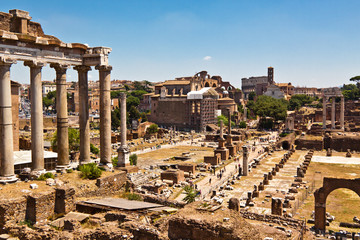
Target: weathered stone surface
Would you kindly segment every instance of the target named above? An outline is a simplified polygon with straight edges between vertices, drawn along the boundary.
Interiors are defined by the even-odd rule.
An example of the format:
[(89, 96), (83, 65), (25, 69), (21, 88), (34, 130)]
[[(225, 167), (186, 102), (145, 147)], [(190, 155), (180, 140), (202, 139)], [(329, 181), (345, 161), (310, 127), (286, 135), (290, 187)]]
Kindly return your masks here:
[(235, 210), (236, 211), (240, 211), (240, 202), (238, 198), (231, 198), (229, 201), (229, 209)]

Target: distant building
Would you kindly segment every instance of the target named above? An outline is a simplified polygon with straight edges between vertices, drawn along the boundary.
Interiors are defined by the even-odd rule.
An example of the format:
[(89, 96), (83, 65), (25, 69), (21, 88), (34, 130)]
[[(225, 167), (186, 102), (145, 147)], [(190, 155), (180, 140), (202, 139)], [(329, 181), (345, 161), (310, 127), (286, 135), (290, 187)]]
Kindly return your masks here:
[(274, 84), (273, 84), (269, 86), (268, 85), (266, 92), (265, 91), (264, 95), (272, 97), (277, 99), (281, 99), (285, 98), (285, 95), (283, 91), (281, 91), (280, 87)]
[(289, 96), (294, 95), (294, 86), (290, 83), (276, 83), (274, 84), (280, 88), (280, 89), (284, 94)]
[(295, 87), (294, 90), (294, 95), (299, 94), (304, 94), (311, 97), (321, 97), (322, 95), (322, 89), (318, 88), (304, 87)]
[(242, 78), (242, 90), (244, 99), (248, 99), (250, 92), (254, 92), (258, 95), (262, 95), (266, 90), (268, 86), (274, 83), (274, 70), (271, 66), (268, 69), (268, 76), (251, 77), (247, 78)]
[(56, 90), (56, 85), (54, 84), (43, 84), (42, 87), (42, 94), (44, 98), (49, 92), (57, 91)]
[(242, 94), (241, 90), (237, 89), (228, 82), (224, 82), (220, 76), (209, 76), (205, 70), (196, 74), (192, 77), (183, 77), (172, 80), (168, 80), (163, 83), (155, 85), (155, 93), (145, 95), (140, 105), (142, 109), (151, 110), (151, 114), (149, 120), (156, 123), (161, 126), (170, 127), (174, 126), (178, 129), (187, 130), (195, 130), (200, 131), (204, 130), (207, 124), (215, 124), (217, 120), (218, 109), (225, 115), (230, 110), (233, 114), (237, 109), (237, 103), (241, 103)]

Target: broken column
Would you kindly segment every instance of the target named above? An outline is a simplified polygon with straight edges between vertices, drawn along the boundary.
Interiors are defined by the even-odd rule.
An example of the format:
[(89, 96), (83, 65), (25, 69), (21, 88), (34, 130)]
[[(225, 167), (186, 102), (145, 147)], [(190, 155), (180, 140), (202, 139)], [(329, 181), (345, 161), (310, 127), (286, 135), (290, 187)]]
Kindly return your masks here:
[(126, 93), (121, 93), (120, 97), (120, 101), (121, 107), (120, 106), (121, 116), (121, 145), (119, 149), (118, 150), (118, 161), (117, 166), (120, 167), (125, 167), (130, 166), (129, 155), (130, 155), (130, 151), (127, 145), (126, 138), (127, 133), (126, 120)]
[(14, 173), (13, 145), (13, 130), (12, 113), (11, 92), (10, 69), (13, 62), (9, 61), (0, 61), (0, 119), (0, 177), (0, 183), (15, 182), (17, 179)]
[(229, 151), (226, 147), (225, 149), (225, 140), (223, 136), (223, 121), (220, 121), (220, 135), (218, 141), (218, 147), (219, 148), (215, 149), (215, 154), (220, 153), (221, 155), (221, 160), (225, 161), (228, 160), (229, 156)]
[(110, 94), (111, 84), (110, 73), (113, 67), (104, 65), (102, 66), (96, 66), (96, 69), (99, 70), (100, 94), (100, 164), (107, 168), (112, 168), (111, 151), (112, 153), (111, 144), (111, 98)]
[(57, 162), (57, 169), (63, 169), (69, 167), (69, 154), (68, 131), (68, 115), (67, 100), (66, 77), (66, 72), (69, 66), (65, 65), (55, 64), (51, 64), (50, 67), (54, 68), (56, 72), (56, 98), (57, 104), (56, 102), (57, 118), (57, 151), (58, 155)]
[(247, 146), (243, 146), (243, 167), (242, 165), (243, 169), (243, 176), (248, 176), (248, 150)]
[(31, 98), (30, 96), (31, 108), (31, 147), (32, 169), (36, 176), (37, 175), (45, 170), (44, 161), (44, 147), (43, 124), (43, 109), (42, 88), (41, 75), (42, 67), (46, 65), (40, 62), (30, 61), (25, 61), (23, 65), (30, 67), (30, 90)]

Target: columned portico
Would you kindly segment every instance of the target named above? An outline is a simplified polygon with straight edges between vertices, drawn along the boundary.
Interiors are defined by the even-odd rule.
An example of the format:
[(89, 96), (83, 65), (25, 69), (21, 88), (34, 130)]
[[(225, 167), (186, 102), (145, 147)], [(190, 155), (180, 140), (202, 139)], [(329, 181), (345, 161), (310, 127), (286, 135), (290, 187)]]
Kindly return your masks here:
[(111, 148), (111, 98), (110, 94), (111, 84), (110, 73), (113, 67), (109, 66), (96, 66), (95, 68), (99, 71), (100, 93), (100, 120), (101, 118), (100, 125), (100, 163), (111, 168), (112, 167), (111, 154), (112, 149)]
[(323, 89), (323, 95), (322, 93), (323, 99), (323, 127), (324, 131), (326, 129), (327, 107), (327, 100), (331, 98), (331, 128), (332, 130), (336, 129), (336, 97), (340, 97), (341, 98), (340, 107), (340, 117), (339, 115), (340, 129), (344, 131), (344, 95), (343, 97), (341, 90), (337, 87), (333, 87), (335, 88), (327, 88)]
[(342, 95), (341, 99), (340, 112), (340, 126), (341, 130), (344, 130), (344, 107), (345, 109), (344, 104), (345, 106), (344, 102), (344, 98)]
[(40, 172), (45, 170), (44, 161), (44, 149), (43, 126), (43, 113), (42, 90), (41, 75), (42, 67), (46, 65), (42, 62), (30, 61), (25, 61), (23, 65), (30, 67), (30, 89), (31, 115), (31, 150), (32, 166), (32, 170), (36, 172)]
[(89, 112), (88, 89), (88, 72), (92, 67), (80, 65), (73, 68), (78, 71), (79, 91), (79, 114), (80, 136), (80, 163), (82, 164), (90, 162), (90, 139)]
[(49, 65), (56, 70), (56, 94), (57, 126), (57, 154), (58, 152), (57, 167), (59, 169), (63, 169), (69, 167), (69, 154), (68, 131), (68, 117), (67, 100), (66, 77), (66, 72), (69, 67), (68, 65), (54, 64)]
[(14, 174), (13, 146), (13, 130), (12, 113), (11, 92), (10, 69), (13, 61), (0, 61), (0, 183), (15, 182), (17, 179)]

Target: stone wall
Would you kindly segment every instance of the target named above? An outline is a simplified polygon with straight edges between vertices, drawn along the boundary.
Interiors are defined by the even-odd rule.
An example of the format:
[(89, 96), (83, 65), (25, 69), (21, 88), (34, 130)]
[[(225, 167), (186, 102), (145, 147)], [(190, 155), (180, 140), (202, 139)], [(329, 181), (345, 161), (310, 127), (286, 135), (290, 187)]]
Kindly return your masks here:
[(127, 179), (126, 172), (122, 172), (109, 176), (97, 179), (96, 184), (99, 188), (120, 188), (123, 186)]
[(307, 149), (311, 149), (315, 150), (320, 151), (323, 149), (324, 149), (323, 142), (322, 140), (312, 140), (300, 138), (299, 138), (295, 140), (296, 149), (298, 150), (302, 150), (303, 148)]
[(346, 152), (348, 148), (352, 151), (360, 151), (360, 136), (346, 136), (332, 135), (328, 135), (324, 137), (324, 148), (327, 149), (329, 148), (340, 152)]
[(44, 194), (39, 194), (29, 195), (27, 199), (26, 214), (26, 219), (29, 220), (34, 223), (41, 221), (46, 219), (54, 214), (55, 206), (55, 191), (52, 191), (52, 192)]
[(24, 220), (25, 218), (27, 201), (25, 197), (20, 197), (22, 198), (8, 200), (4, 201), (2, 200), (0, 204), (0, 232), (2, 231), (1, 230), (7, 222), (15, 222), (17, 223)]

